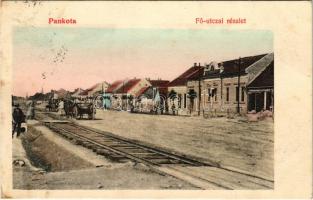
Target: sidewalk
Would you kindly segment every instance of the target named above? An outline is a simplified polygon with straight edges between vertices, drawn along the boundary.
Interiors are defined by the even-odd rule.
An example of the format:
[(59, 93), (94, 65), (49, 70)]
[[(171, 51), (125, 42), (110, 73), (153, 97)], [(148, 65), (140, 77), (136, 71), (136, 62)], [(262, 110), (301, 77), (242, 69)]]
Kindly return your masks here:
[[(13, 148), (13, 161), (15, 160), (13, 167), (13, 185), (14, 189), (104, 189), (194, 189), (198, 189), (190, 184), (170, 176), (165, 175), (161, 175), (153, 171), (149, 168), (143, 165), (131, 162), (123, 163), (113, 163), (101, 156), (96, 154), (89, 149), (73, 144), (67, 140), (52, 132), (46, 127), (38, 125), (28, 128), (27, 134), (18, 138), (14, 138), (12, 142)], [(47, 171), (34, 167), (31, 163), (22, 144), (22, 140), (28, 140), (29, 149), (35, 158), (43, 159), (50, 167), (47, 168), (52, 171)]]

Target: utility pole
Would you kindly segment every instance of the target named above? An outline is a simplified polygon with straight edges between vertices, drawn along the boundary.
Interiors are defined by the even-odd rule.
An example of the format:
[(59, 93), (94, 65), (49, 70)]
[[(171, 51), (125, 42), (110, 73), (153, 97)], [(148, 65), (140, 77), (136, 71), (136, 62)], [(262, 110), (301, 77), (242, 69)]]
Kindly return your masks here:
[(238, 94), (237, 109), (237, 113), (240, 114), (240, 81), (241, 67), (241, 57), (239, 57), (238, 62)]

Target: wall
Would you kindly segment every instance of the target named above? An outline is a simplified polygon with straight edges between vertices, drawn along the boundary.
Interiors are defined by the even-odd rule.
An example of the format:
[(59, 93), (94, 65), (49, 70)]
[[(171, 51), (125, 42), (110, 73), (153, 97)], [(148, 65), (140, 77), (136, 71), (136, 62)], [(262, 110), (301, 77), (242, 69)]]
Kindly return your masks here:
[[(207, 79), (203, 81), (203, 85), (202, 90), (204, 98), (202, 100), (202, 104), (204, 109), (214, 112), (227, 112), (236, 113), (237, 109), (236, 88), (238, 85), (238, 77), (231, 77), (227, 78), (220, 79), (222, 78)], [(247, 93), (246, 91), (247, 75), (245, 75), (240, 77), (239, 105), (240, 109), (240, 113), (247, 113)], [(216, 93), (213, 97), (209, 97), (209, 89), (213, 90), (211, 89), (216, 89)], [(227, 96), (227, 87), (228, 89), (228, 99)]]

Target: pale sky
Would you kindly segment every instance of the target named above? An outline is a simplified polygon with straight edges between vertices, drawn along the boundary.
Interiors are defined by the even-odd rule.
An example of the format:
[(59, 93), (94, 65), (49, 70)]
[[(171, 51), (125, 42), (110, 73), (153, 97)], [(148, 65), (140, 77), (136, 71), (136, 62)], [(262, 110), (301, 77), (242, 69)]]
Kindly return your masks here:
[(61, 88), (72, 90), (78, 87), (85, 89), (101, 81), (106, 81), (110, 83), (118, 79), (131, 78), (144, 78), (172, 80), (190, 67), (196, 62), (202, 64), (214, 61), (220, 61), (273, 52), (273, 36), (271, 31), (257, 30), (236, 30), (208, 29), (204, 30), (188, 29), (120, 29), (90, 28), (22, 28), (14, 28), (13, 45), (13, 94), (20, 96), (31, 95), (44, 89), (44, 92)]

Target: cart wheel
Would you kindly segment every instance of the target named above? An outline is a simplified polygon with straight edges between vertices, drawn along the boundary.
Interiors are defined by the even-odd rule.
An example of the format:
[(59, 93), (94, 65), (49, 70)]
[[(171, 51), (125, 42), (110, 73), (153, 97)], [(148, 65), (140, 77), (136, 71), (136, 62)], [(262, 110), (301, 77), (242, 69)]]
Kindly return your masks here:
[(97, 96), (94, 100), (94, 107), (98, 109), (100, 109), (104, 106), (102, 106), (103, 97), (101, 95)]

